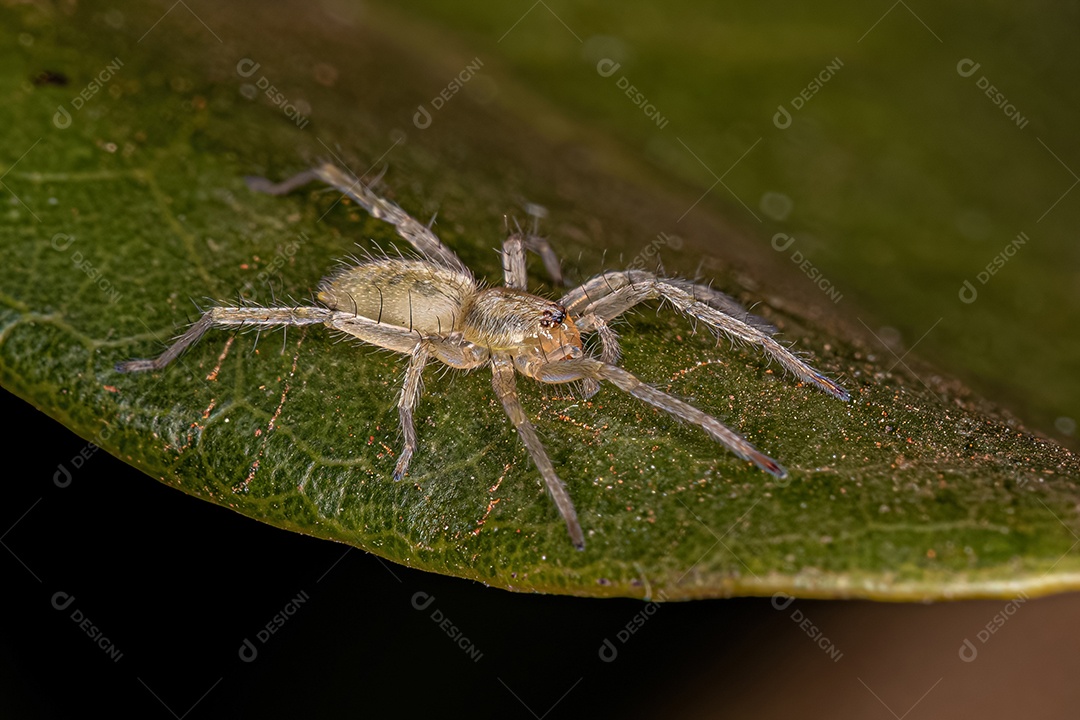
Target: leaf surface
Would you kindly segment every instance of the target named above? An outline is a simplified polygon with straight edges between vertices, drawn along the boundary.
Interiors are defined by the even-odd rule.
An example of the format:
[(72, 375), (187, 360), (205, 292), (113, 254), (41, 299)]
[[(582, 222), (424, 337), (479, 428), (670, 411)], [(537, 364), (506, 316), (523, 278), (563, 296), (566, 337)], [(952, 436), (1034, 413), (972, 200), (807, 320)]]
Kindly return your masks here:
[[(168, 485), (282, 528), (351, 544), (398, 563), (521, 591), (675, 599), (783, 592), (804, 596), (910, 599), (1045, 593), (1080, 586), (1076, 531), (1077, 459), (1056, 444), (1033, 436), (958, 384), (907, 357), (902, 363), (875, 353), (846, 318), (784, 296), (787, 269), (763, 243), (700, 210), (677, 223), (696, 195), (660, 184), (608, 146), (584, 147), (567, 122), (493, 68), (451, 95), (422, 129), (413, 119), (419, 103), (437, 96), (471, 59), (448, 46), (418, 57), (415, 44), (394, 42), (403, 27), (376, 12), (329, 27), (294, 8), (268, 16), (234, 7), (161, 20), (158, 8), (131, 5), (120, 19), (80, 9), (61, 17), (36, 8), (1, 9), (0, 15), (30, 41), (2, 49), (0, 124), (9, 129), (2, 165), (5, 204), (0, 275), (0, 378), (6, 387), (89, 439)], [(505, 215), (522, 217), (525, 200), (548, 207), (547, 232), (575, 282), (608, 265), (649, 263), (661, 231), (665, 266), (691, 276), (699, 270), (754, 308), (854, 395), (847, 405), (792, 381), (751, 349), (720, 344), (665, 308), (631, 314), (620, 327), (626, 369), (720, 418), (790, 470), (780, 482), (726, 452), (698, 431), (608, 387), (586, 402), (560, 387), (521, 382), (522, 399), (575, 502), (588, 547), (576, 553), (534, 467), (491, 391), (489, 374), (427, 371), (417, 422), (421, 445), (406, 482), (390, 479), (400, 442), (395, 403), (404, 367), (402, 357), (345, 342), (321, 327), (262, 334), (215, 331), (160, 374), (117, 375), (116, 361), (155, 355), (211, 302), (307, 302), (321, 278), (346, 254), (395, 244), (394, 231), (328, 191), (303, 190), (282, 198), (253, 195), (243, 184), (244, 175), (286, 176), (330, 155), (370, 177), (388, 162), (384, 191), (418, 218), (439, 214), (435, 230), (481, 277), (497, 282)], [(67, 86), (30, 82), (44, 70), (64, 73)], [(535, 290), (545, 292), (539, 262), (530, 269)]]

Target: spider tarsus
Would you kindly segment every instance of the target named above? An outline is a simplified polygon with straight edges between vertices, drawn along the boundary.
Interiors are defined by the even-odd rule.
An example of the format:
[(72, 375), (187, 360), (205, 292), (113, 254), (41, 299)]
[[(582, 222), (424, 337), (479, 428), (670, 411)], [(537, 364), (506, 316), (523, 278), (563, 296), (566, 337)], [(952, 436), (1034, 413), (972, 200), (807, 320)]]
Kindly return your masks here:
[(154, 360), (136, 359), (132, 360), (119, 362), (114, 365), (115, 371), (119, 373), (130, 373), (156, 369)]
[(568, 518), (566, 523), (569, 536), (574, 547), (579, 551), (585, 550), (585, 542), (582, 529), (575, 516), (572, 520)]
[(787, 470), (776, 461), (769, 457), (759, 453), (751, 458), (751, 461), (759, 468), (780, 479), (785, 479), (788, 475)]
[(412, 453), (411, 449), (405, 447), (396, 465), (393, 474), (393, 479), (396, 481), (402, 481), (405, 477), (409, 463), (411, 459)]
[(815, 374), (814, 379), (819, 386), (830, 395), (845, 402), (850, 401), (851, 397), (847, 390), (834, 381), (820, 374)]
[(257, 176), (245, 176), (244, 180), (249, 189), (256, 192), (272, 195), (284, 195), (319, 178), (314, 172), (309, 170), (300, 173), (279, 183), (275, 183), (268, 178)]

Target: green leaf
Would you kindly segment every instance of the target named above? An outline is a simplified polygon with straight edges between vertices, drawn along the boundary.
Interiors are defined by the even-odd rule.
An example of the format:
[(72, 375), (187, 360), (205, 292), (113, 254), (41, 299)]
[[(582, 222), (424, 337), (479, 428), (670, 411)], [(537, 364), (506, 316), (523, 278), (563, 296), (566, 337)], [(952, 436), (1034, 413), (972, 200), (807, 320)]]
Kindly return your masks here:
[[(875, 351), (833, 306), (785, 300), (784, 283), (798, 275), (759, 238), (726, 225), (703, 207), (679, 222), (697, 195), (658, 181), (612, 146), (579, 147), (575, 128), (497, 69), (484, 67), (441, 105), (429, 103), (475, 60), (422, 28), (370, 8), (365, 18), (327, 27), (293, 9), (255, 18), (227, 8), (161, 19), (159, 8), (130, 7), (123, 14), (55, 16), (39, 8), (0, 9), (7, 27), (21, 27), (20, 44), (2, 48), (0, 124), (9, 129), (2, 169), (6, 203), (0, 283), (0, 378), (4, 386), (117, 456), (173, 487), (279, 527), (348, 543), (400, 563), (515, 590), (670, 599), (784, 592), (803, 596), (905, 599), (1046, 593), (1080, 586), (1075, 534), (1078, 460), (909, 356), (900, 361)], [(662, 231), (666, 269), (691, 276), (699, 269), (758, 311), (854, 394), (846, 405), (785, 377), (753, 350), (720, 344), (666, 309), (637, 313), (620, 326), (628, 370), (722, 419), (790, 470), (780, 482), (726, 452), (701, 433), (608, 387), (587, 402), (558, 387), (521, 383), (522, 398), (573, 498), (588, 540), (585, 552), (575, 552), (536, 471), (494, 397), (486, 373), (425, 373), (426, 391), (417, 414), (421, 446), (405, 483), (390, 480), (400, 441), (395, 404), (403, 358), (344, 341), (320, 327), (268, 334), (212, 332), (167, 371), (119, 376), (116, 361), (155, 355), (211, 301), (306, 299), (337, 260), (355, 249), (395, 244), (393, 230), (327, 192), (301, 191), (280, 199), (251, 194), (241, 178), (254, 173), (279, 179), (333, 154), (362, 174), (390, 164), (385, 191), (418, 218), (438, 213), (437, 232), (481, 276), (497, 282), (505, 215), (521, 215), (526, 199), (549, 208), (546, 230), (576, 282), (602, 268), (646, 258)], [(44, 70), (65, 75), (68, 85), (30, 82)], [(430, 127), (413, 124), (419, 102), (432, 107)]]

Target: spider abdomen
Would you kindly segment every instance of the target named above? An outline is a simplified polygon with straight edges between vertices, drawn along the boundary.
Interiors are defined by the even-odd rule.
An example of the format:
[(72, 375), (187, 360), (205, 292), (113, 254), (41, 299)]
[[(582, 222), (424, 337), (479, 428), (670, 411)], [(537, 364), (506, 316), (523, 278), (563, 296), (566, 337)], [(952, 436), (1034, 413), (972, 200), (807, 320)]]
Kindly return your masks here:
[(462, 308), (477, 291), (476, 282), (470, 275), (436, 265), (427, 261), (386, 258), (352, 266), (324, 279), (320, 285), (319, 300), (332, 309), (356, 314), (377, 322), (394, 325), (427, 334), (444, 334), (459, 330), (463, 319)]

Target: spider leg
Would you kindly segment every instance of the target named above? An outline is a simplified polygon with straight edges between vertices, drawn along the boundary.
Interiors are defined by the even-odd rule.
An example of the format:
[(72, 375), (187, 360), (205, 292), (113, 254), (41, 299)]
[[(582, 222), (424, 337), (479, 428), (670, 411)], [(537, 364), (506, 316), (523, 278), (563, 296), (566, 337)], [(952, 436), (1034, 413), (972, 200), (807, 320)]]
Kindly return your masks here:
[(372, 345), (411, 356), (416, 353), (418, 344), (422, 344), (431, 356), (456, 369), (469, 370), (485, 365), (490, 359), (490, 352), (485, 348), (458, 338), (444, 338), (440, 336), (423, 336), (417, 331), (381, 322), (350, 312), (334, 311), (326, 324), (330, 327), (344, 332)]
[[(404, 442), (404, 447), (395, 467), (394, 480), (403, 480), (418, 444), (416, 434), (413, 413), (418, 402), (422, 388), (422, 372), (427, 363), (433, 356), (448, 366), (456, 369), (467, 370), (481, 366), (489, 361), (489, 351), (485, 348), (468, 343), (459, 344), (439, 338), (426, 338), (414, 346), (411, 354), (398, 404), (400, 421)], [(410, 333), (411, 339), (415, 342), (416, 334)]]
[(526, 250), (533, 252), (540, 256), (547, 272), (556, 288), (566, 285), (561, 269), (561, 265), (557, 255), (547, 239), (539, 234), (539, 227), (541, 219), (546, 217), (548, 213), (547, 209), (542, 206), (526, 202), (525, 211), (532, 219), (531, 229), (527, 232), (522, 232), (518, 225), (519, 234)]
[(526, 258), (525, 254), (527, 250), (540, 255), (554, 284), (560, 286), (564, 284), (558, 257), (546, 239), (538, 236), (515, 232), (504, 241), (502, 253), (505, 286), (517, 289), (527, 290)]
[[(743, 319), (733, 315), (723, 294), (701, 285), (653, 276), (649, 273), (642, 273), (633, 283), (628, 276), (615, 289), (584, 305), (580, 327), (581, 331), (599, 330), (607, 322), (643, 302), (658, 298), (669, 302), (683, 313), (734, 339), (760, 346), (786, 369), (802, 380), (818, 387), (827, 393), (843, 401), (851, 399), (849, 393), (837, 383), (807, 364), (774, 339), (770, 328), (757, 322), (742, 309)], [(734, 307), (739, 307), (733, 300), (727, 299)], [(624, 277), (632, 273), (617, 274)]]
[(430, 358), (430, 349), (423, 343), (418, 343), (411, 355), (398, 404), (401, 428), (404, 439), (404, 446), (396, 464), (394, 472), (394, 480), (400, 480), (404, 477), (417, 446), (417, 440), (413, 414), (418, 401), (422, 387), (422, 372)]
[(512, 360), (507, 355), (499, 354), (492, 359), (493, 379), (493, 387), (505, 410), (541, 474), (556, 506), (565, 522), (572, 542), (578, 550), (584, 550), (585, 540), (572, 501), (564, 484), (559, 478), (534, 428), (527, 418), (518, 398)]
[(525, 206), (525, 212), (532, 216), (532, 230), (523, 235), (522, 239), (525, 244), (525, 249), (530, 250), (540, 256), (543, 261), (543, 265), (555, 286), (561, 286), (567, 284), (563, 279), (563, 270), (554, 249), (545, 237), (540, 234), (540, 218), (548, 216), (546, 208), (528, 202)]
[[(578, 319), (576, 323), (580, 331), (594, 331), (598, 334), (601, 345), (601, 352), (599, 358), (602, 362), (609, 364), (616, 364), (621, 356), (621, 350), (616, 332), (602, 319), (597, 316), (591, 314)], [(581, 394), (584, 399), (588, 399), (594, 396), (600, 389), (600, 382), (592, 378), (586, 378), (581, 381)]]
[(266, 178), (248, 176), (246, 180), (250, 190), (276, 195), (283, 195), (314, 180), (319, 180), (333, 187), (356, 202), (375, 218), (383, 220), (395, 226), (398, 234), (424, 256), (448, 268), (468, 272), (460, 258), (449, 248), (425, 225), (416, 220), (396, 204), (377, 195), (359, 178), (331, 163), (325, 163), (276, 184)]
[[(616, 364), (622, 356), (617, 335), (606, 322), (610, 319), (588, 311), (591, 305), (629, 286), (659, 279), (655, 274), (640, 270), (605, 272), (596, 276), (585, 283), (569, 291), (560, 301), (571, 315), (579, 315), (575, 320), (582, 332), (597, 332), (601, 345), (600, 359), (609, 364)], [(725, 294), (708, 287), (677, 279), (664, 279), (668, 282), (689, 291), (698, 300), (747, 322), (770, 334), (774, 330), (761, 319), (751, 315), (734, 300)], [(595, 380), (585, 380), (586, 397), (590, 397), (600, 388)]]
[(439, 338), (427, 338), (431, 352), (438, 360), (455, 369), (468, 371), (485, 365), (491, 360), (490, 349), (462, 340), (458, 341)]
[(754, 463), (759, 468), (779, 478), (787, 477), (787, 471), (775, 460), (759, 451), (748, 441), (715, 418), (685, 402), (644, 383), (631, 373), (619, 367), (601, 362), (593, 358), (584, 357), (545, 364), (535, 369), (533, 377), (542, 382), (555, 384), (575, 381), (585, 378), (609, 381), (621, 390), (682, 420), (695, 424), (739, 457)]
[(306, 170), (278, 183), (274, 183), (267, 178), (255, 176), (246, 176), (245, 181), (251, 191), (277, 196), (286, 195), (296, 189), (319, 179), (318, 174), (313, 170)]
[(260, 327), (321, 324), (326, 322), (336, 313), (328, 309), (312, 307), (283, 307), (269, 308), (249, 307), (213, 307), (206, 313), (157, 358), (151, 359), (136, 359), (118, 363), (115, 367), (116, 371), (121, 373), (160, 370), (176, 359), (189, 347), (194, 344), (211, 328), (218, 327), (249, 325)]
[(526, 250), (532, 251), (541, 257), (547, 272), (555, 286), (563, 286), (565, 282), (561, 269), (559, 258), (547, 239), (536, 234), (534, 226), (534, 233), (525, 235), (523, 241)]
[[(583, 314), (587, 305), (609, 295), (629, 282), (641, 271), (628, 271), (624, 272), (606, 272), (594, 277), (585, 283), (571, 290), (559, 301), (575, 319), (579, 329), (585, 332), (598, 332), (601, 344), (601, 360), (611, 364), (616, 364), (621, 357), (621, 349), (618, 342), (618, 336), (608, 325), (605, 319), (592, 313)], [(599, 388), (599, 384), (594, 380), (586, 380), (585, 385), (590, 398)]]
[(656, 281), (661, 281), (688, 292), (697, 300), (737, 318), (770, 334), (774, 333), (775, 329), (762, 319), (750, 313), (732, 297), (709, 286), (681, 279), (662, 277), (650, 272), (641, 270), (628, 270), (624, 271), (607, 271), (572, 289), (559, 302), (572, 314), (585, 314), (587, 306), (628, 286)]
[(332, 328), (342, 331), (363, 341), (401, 354), (412, 355), (419, 341), (423, 339), (414, 331), (404, 328), (379, 322), (351, 312), (334, 311), (326, 324)]
[(502, 260), (504, 275), (504, 283), (506, 287), (522, 290), (527, 290), (527, 275), (524, 240), (520, 233), (513, 233), (503, 242)]

